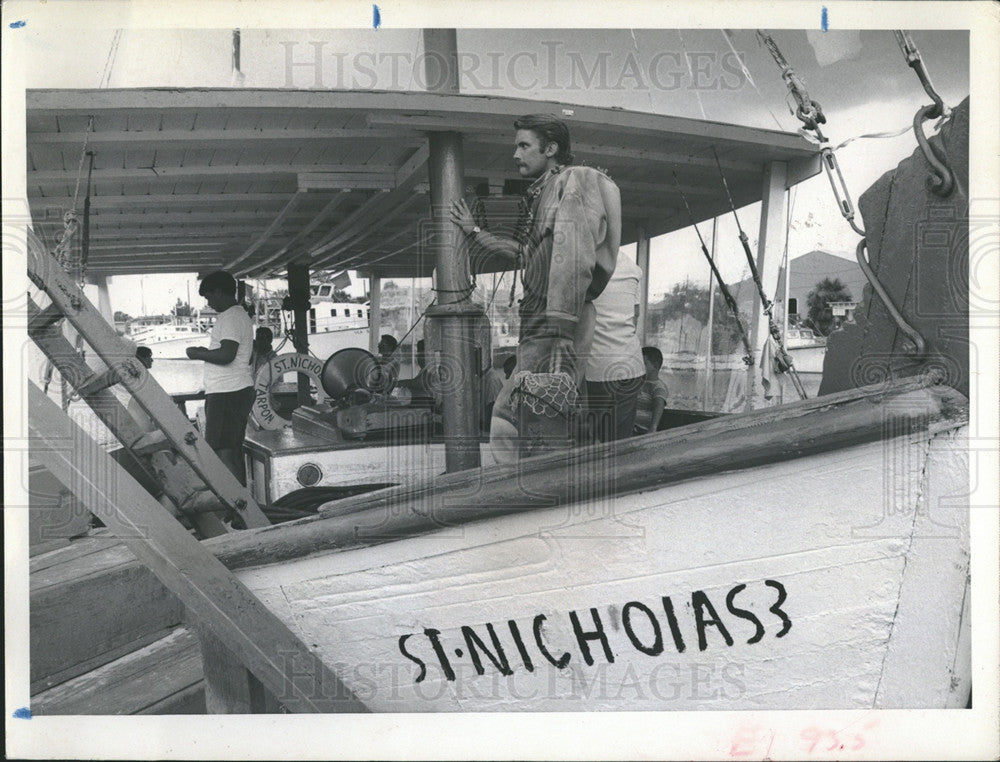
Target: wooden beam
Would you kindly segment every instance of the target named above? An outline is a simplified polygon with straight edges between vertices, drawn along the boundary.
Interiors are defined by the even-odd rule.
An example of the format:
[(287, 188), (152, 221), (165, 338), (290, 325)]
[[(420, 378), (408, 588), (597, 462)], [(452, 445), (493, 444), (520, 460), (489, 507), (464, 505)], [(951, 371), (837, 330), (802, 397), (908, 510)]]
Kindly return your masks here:
[(336, 228), (326, 238), (309, 252), (315, 267), (324, 265), (325, 260), (317, 260), (319, 256), (351, 237), (359, 230), (366, 230), (375, 222), (374, 217), (388, 207), (391, 211), (391, 205), (410, 195), (412, 186), (417, 183), (417, 177), (427, 164), (430, 148), (425, 144), (416, 150), (396, 171), (394, 175), (395, 189), (389, 193), (372, 197), (353, 214)]
[[(242, 210), (240, 211), (220, 211), (204, 213), (192, 212), (164, 212), (160, 211), (141, 213), (99, 214), (91, 216), (91, 227), (105, 227), (120, 224), (140, 223), (154, 225), (166, 225), (211, 224), (214, 220), (220, 225), (236, 222), (259, 221), (262, 225), (267, 222), (260, 210)], [(305, 194), (297, 193), (293, 195), (294, 206), (298, 205)], [(308, 213), (291, 215), (291, 218), (303, 219), (311, 217)]]
[[(616, 499), (685, 480), (763, 466), (884, 439), (887, 430), (916, 434), (942, 421), (957, 423), (968, 419), (968, 400), (956, 390), (915, 378), (846, 391), (747, 414), (727, 415), (645, 436), (522, 460), (517, 464), (443, 475), (413, 485), (390, 488), (320, 506), (318, 515), (272, 531), (213, 539), (205, 542), (229, 569), (281, 563), (301, 556), (399, 540), (464, 524), (573, 503), (581, 495), (607, 495), (606, 463), (611, 460), (615, 467), (614, 494)], [(402, 505), (432, 505), (426, 511), (386, 511)], [(476, 505), (470, 509), (468, 498), (473, 489)], [(376, 525), (378, 532), (358, 531)]]
[[(337, 164), (320, 165), (284, 164), (261, 165), (244, 164), (240, 165), (199, 165), (179, 167), (173, 166), (129, 168), (94, 168), (92, 179), (93, 183), (133, 179), (148, 180), (199, 177), (264, 176), (273, 178), (284, 175), (296, 175), (300, 173), (326, 173), (334, 178), (359, 181), (372, 180), (381, 180), (386, 176), (392, 177), (397, 167), (389, 165)], [(77, 170), (45, 169), (29, 171), (27, 175), (27, 185), (48, 183), (75, 183)]]
[(63, 144), (76, 148), (86, 140), (91, 145), (150, 143), (157, 145), (168, 143), (194, 143), (231, 142), (248, 143), (321, 140), (325, 141), (348, 140), (391, 140), (396, 147), (407, 140), (415, 146), (424, 141), (417, 133), (408, 137), (401, 134), (399, 130), (362, 128), (358, 129), (322, 127), (307, 129), (286, 129), (278, 128), (256, 129), (209, 129), (197, 127), (193, 129), (151, 130), (101, 130), (88, 133), (83, 129), (60, 132), (34, 132), (30, 134), (29, 146), (36, 145)]
[(362, 177), (336, 172), (304, 172), (298, 174), (298, 189), (308, 191), (351, 190), (387, 190), (394, 187), (395, 181), (394, 174), (390, 173), (374, 174)]
[[(258, 193), (154, 194), (120, 195), (115, 194), (91, 196), (91, 210), (113, 209), (123, 206), (159, 206), (164, 205), (178, 207), (192, 206), (201, 207), (209, 204), (224, 203), (243, 205), (247, 204), (286, 203), (289, 197), (294, 191), (284, 192)], [(52, 208), (61, 211), (72, 205), (72, 196), (29, 196), (29, 203), (32, 209), (41, 209)]]
[[(781, 267), (786, 229), (786, 211), (785, 200), (787, 165), (782, 162), (770, 162), (765, 169), (762, 191), (762, 202), (756, 258), (756, 265), (766, 298), (773, 301), (777, 287), (778, 275)], [(748, 370), (747, 393), (747, 410), (765, 405), (761, 378), (760, 356), (769, 335), (768, 320), (763, 310), (760, 296), (755, 287), (750, 315), (751, 339), (755, 362)]]
[(158, 505), (130, 476), (116, 469), (116, 465), (88, 436), (33, 384), (29, 382), (30, 432), (37, 443), (39, 460), (58, 478), (84, 485), (79, 496), (89, 507), (103, 509), (108, 527), (191, 612), (201, 626), (220, 639), (290, 711), (313, 712), (367, 711), (362, 703), (325, 664), (204, 547), (170, 517), (157, 510)]
[[(469, 131), (461, 120), (469, 116), (470, 103), (474, 103), (483, 118), (503, 123), (528, 113), (564, 113), (565, 103), (503, 97), (458, 95), (449, 93), (294, 90), (148, 89), (91, 89), (34, 90), (26, 93), (27, 116), (96, 115), (99, 122), (104, 110), (132, 112), (147, 110), (224, 111), (231, 108), (256, 109), (280, 109), (359, 110), (375, 116), (406, 116), (400, 110), (419, 116), (440, 117), (441, 129)], [(766, 129), (723, 124), (696, 119), (601, 107), (572, 105), (572, 114), (565, 115), (571, 130), (577, 125), (621, 134), (675, 135), (684, 139), (695, 138), (716, 143), (721, 154), (725, 143), (742, 144), (747, 148), (767, 146), (786, 153), (788, 158), (816, 154), (816, 148), (798, 134)], [(381, 120), (370, 120), (369, 124), (386, 124)]]

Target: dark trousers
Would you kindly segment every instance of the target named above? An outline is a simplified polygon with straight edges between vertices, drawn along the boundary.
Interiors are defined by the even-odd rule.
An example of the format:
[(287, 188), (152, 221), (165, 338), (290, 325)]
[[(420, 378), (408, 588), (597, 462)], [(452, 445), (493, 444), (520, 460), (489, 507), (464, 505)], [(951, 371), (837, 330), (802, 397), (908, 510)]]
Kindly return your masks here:
[(637, 399), (645, 377), (606, 382), (587, 381), (587, 420), (593, 436), (600, 442), (613, 441), (631, 436), (634, 425)]

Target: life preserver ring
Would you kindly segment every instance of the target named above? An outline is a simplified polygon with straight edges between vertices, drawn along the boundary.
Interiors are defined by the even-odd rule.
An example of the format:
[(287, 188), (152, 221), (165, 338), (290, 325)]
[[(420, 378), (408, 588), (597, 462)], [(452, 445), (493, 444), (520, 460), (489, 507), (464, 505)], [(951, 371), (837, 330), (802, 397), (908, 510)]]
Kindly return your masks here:
[(254, 380), (255, 396), (251, 412), (252, 418), (261, 429), (273, 430), (281, 428), (290, 422), (290, 418), (281, 415), (274, 404), (271, 388), (275, 381), (280, 381), (286, 373), (294, 372), (306, 375), (313, 383), (322, 396), (321, 374), (324, 366), (322, 361), (309, 355), (297, 353), (290, 353), (275, 357), (270, 363), (261, 367), (258, 371)]

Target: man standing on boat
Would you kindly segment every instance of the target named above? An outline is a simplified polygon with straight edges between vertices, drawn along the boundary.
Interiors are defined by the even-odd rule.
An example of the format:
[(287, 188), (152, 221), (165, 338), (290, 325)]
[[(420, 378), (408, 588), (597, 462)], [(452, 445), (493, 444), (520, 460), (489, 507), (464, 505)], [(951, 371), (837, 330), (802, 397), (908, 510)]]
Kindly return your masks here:
[(481, 231), (464, 199), (454, 202), (450, 216), (468, 238), (473, 269), (496, 256), (515, 268), (523, 268), (517, 370), (505, 385), (494, 404), (490, 442), (496, 459), (502, 462), (572, 445), (572, 416), (594, 325), (593, 300), (603, 291), (614, 270), (621, 237), (620, 191), (607, 175), (594, 168), (573, 166), (567, 125), (552, 115), (528, 115), (516, 121), (514, 161), (521, 176), (535, 180), (528, 189), (516, 239), (505, 238)]
[(186, 351), (189, 358), (204, 361), (205, 417), (205, 440), (236, 477), (245, 485), (245, 469), (242, 449), (246, 426), (254, 398), (251, 358), (254, 334), (252, 322), (246, 311), (236, 302), (236, 280), (228, 272), (216, 271), (204, 277), (198, 292), (218, 315), (211, 332), (209, 347), (189, 347)]

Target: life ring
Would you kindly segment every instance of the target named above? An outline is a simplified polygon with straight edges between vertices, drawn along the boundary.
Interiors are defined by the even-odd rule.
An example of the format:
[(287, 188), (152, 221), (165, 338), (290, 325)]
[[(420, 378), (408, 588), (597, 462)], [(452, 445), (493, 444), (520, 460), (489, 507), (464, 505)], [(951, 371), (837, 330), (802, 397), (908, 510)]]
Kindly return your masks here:
[(258, 370), (254, 382), (255, 396), (251, 412), (252, 418), (261, 429), (271, 430), (280, 429), (292, 420), (280, 414), (274, 404), (271, 388), (275, 380), (280, 381), (286, 373), (294, 372), (303, 374), (311, 380), (322, 397), (323, 393), (321, 379), (323, 361), (309, 355), (297, 353), (289, 353), (275, 357), (269, 364), (263, 366)]

